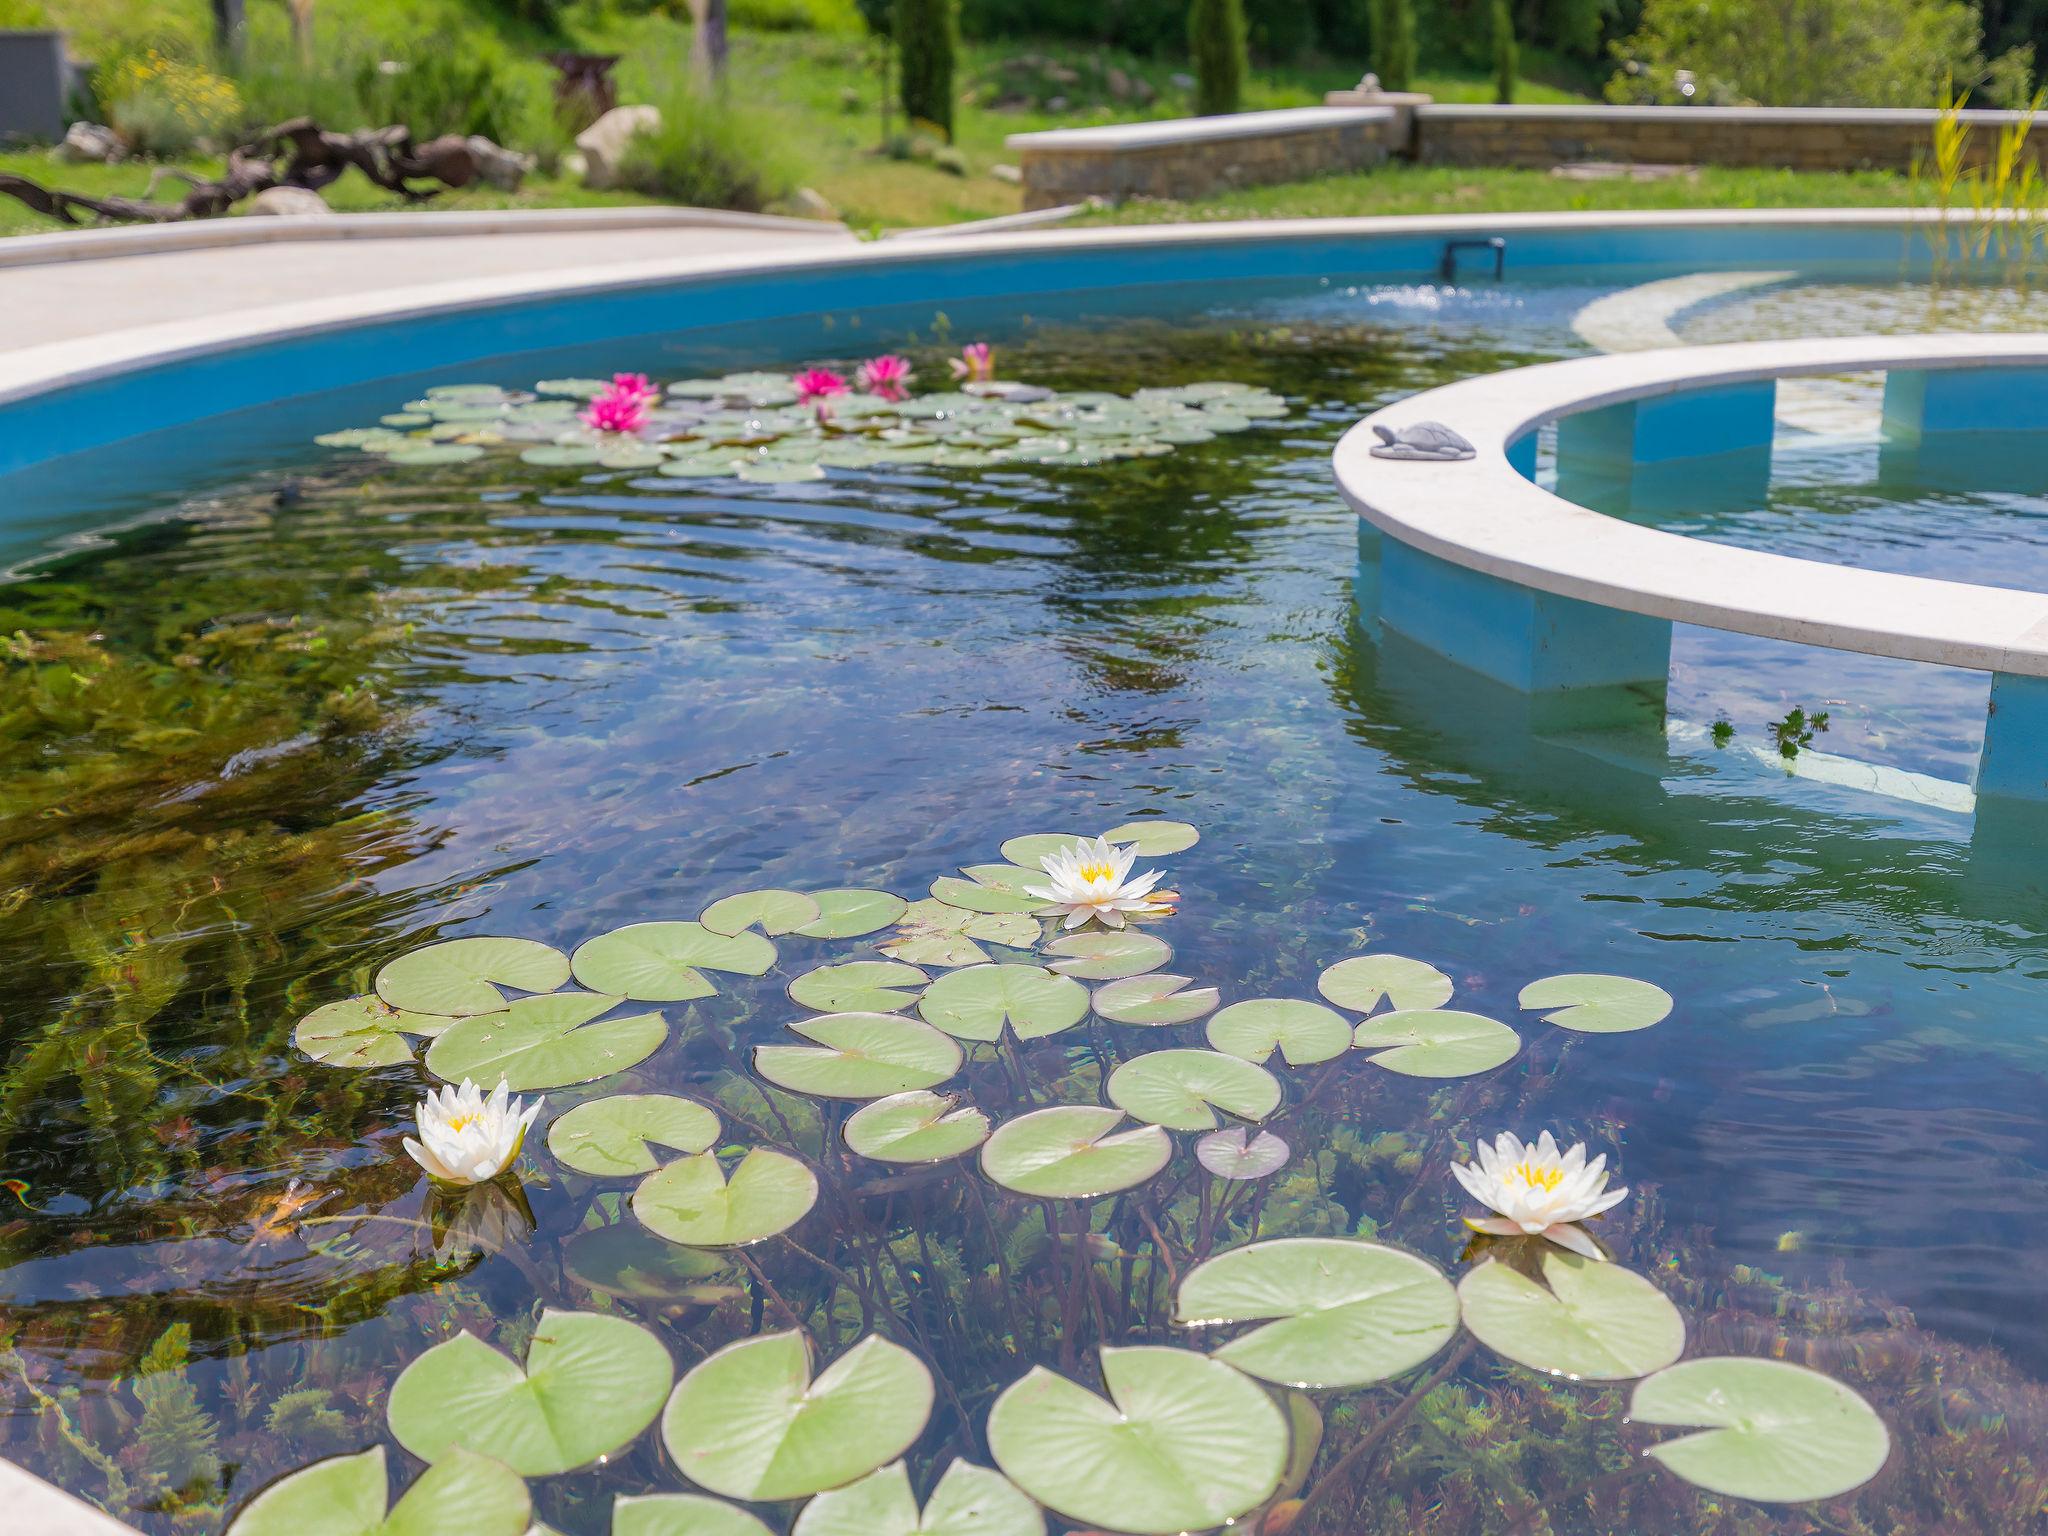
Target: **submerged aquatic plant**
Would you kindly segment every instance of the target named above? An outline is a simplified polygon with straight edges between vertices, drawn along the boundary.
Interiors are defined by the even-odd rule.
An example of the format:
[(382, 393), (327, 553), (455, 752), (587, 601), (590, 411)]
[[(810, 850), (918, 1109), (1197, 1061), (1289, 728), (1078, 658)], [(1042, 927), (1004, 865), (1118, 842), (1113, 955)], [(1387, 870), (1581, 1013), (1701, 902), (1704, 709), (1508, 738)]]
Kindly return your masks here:
[(1154, 889), (1164, 872), (1156, 869), (1134, 878), (1130, 874), (1137, 852), (1135, 847), (1118, 847), (1104, 838), (1077, 840), (1071, 848), (1043, 856), (1041, 864), (1048, 877), (1047, 884), (1024, 887), (1024, 894), (1047, 902), (1063, 919), (1063, 928), (1074, 929), (1094, 919), (1111, 928), (1123, 928), (1130, 917), (1164, 915), (1174, 910), (1168, 893), (1155, 893)]
[(1477, 1142), (1475, 1165), (1452, 1164), (1453, 1174), (1466, 1191), (1496, 1214), (1492, 1217), (1466, 1219), (1471, 1230), (1497, 1236), (1538, 1236), (1597, 1262), (1606, 1259), (1600, 1248), (1578, 1223), (1616, 1207), (1629, 1194), (1626, 1187), (1608, 1191), (1605, 1153), (1588, 1162), (1583, 1142), (1562, 1153), (1547, 1129), (1534, 1144), (1526, 1145), (1512, 1133), (1504, 1132), (1492, 1144)]
[(546, 1102), (542, 1097), (529, 1104), (510, 1097), (509, 1088), (502, 1080), (487, 1098), (473, 1081), (465, 1077), (459, 1086), (452, 1085), (428, 1094), (418, 1105), (415, 1116), (420, 1139), (406, 1137), (403, 1144), (408, 1154), (436, 1180), (462, 1185), (481, 1183), (497, 1176), (518, 1156), (526, 1134)]

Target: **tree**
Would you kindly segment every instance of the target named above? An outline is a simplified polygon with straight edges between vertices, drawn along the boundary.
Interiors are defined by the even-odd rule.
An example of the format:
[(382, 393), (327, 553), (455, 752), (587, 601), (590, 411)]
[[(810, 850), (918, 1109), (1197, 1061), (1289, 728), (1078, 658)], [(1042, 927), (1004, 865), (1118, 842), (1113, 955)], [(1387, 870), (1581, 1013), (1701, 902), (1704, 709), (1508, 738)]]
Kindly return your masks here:
[(1373, 30), (1374, 67), (1382, 87), (1389, 91), (1408, 91), (1411, 87), (1416, 65), (1416, 29), (1414, 0), (1377, 0)]
[(1513, 104), (1519, 66), (1518, 49), (1511, 10), (1507, 0), (1491, 0), (1491, 30), (1496, 99), (1501, 105)]
[(900, 60), (900, 98), (907, 117), (914, 123), (921, 121), (939, 128), (949, 140), (953, 135), (955, 54), (957, 49), (956, 0), (896, 0), (892, 29)]
[(1205, 116), (1235, 113), (1241, 109), (1243, 84), (1248, 70), (1246, 18), (1240, 0), (1194, 0), (1188, 15), (1189, 50), (1196, 68), (1196, 113)]

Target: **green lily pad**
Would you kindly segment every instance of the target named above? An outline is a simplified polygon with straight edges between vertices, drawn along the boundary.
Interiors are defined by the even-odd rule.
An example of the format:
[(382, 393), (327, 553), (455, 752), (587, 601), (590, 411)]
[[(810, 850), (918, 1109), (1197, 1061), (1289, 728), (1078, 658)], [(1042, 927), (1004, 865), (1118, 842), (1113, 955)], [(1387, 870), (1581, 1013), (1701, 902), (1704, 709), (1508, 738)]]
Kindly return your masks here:
[(918, 1004), (919, 1014), (929, 1023), (960, 1039), (992, 1043), (1000, 1039), (1006, 1024), (1021, 1041), (1045, 1037), (1071, 1028), (1086, 1017), (1090, 1003), (1088, 991), (1077, 981), (1029, 964), (988, 964), (953, 970), (932, 983)]
[(488, 1088), (502, 1080), (516, 1092), (548, 1089), (605, 1078), (635, 1066), (659, 1049), (667, 1037), (667, 1024), (658, 1012), (588, 1023), (623, 1001), (617, 994), (571, 993), (521, 998), (500, 1013), (476, 1015), (460, 1020), (432, 1044), (425, 1059), (428, 1070), (449, 1083), (471, 1079)]
[(1637, 1423), (1699, 1427), (1703, 1432), (1651, 1445), (1647, 1453), (1685, 1480), (1713, 1492), (1765, 1503), (1800, 1502), (1829, 1498), (1856, 1488), (1877, 1474), (1889, 1456), (1890, 1438), (1884, 1423), (1857, 1392), (1806, 1367), (1765, 1359), (1709, 1358), (1676, 1364), (1642, 1381), (1634, 1390), (1628, 1416)]
[(388, 1479), (385, 1448), (377, 1446), (360, 1453), (329, 1458), (294, 1472), (269, 1485), (247, 1504), (230, 1527), (226, 1536), (432, 1536), (457, 1529), (469, 1536), (523, 1536), (532, 1517), (526, 1483), (516, 1472), (488, 1458), (457, 1450), (423, 1472), (387, 1515)]
[(843, 1135), (852, 1151), (876, 1161), (898, 1164), (930, 1164), (957, 1157), (983, 1144), (990, 1132), (989, 1117), (973, 1105), (960, 1105), (958, 1098), (918, 1089), (879, 1099), (855, 1112), (846, 1122)]
[(1042, 861), (1049, 856), (1072, 849), (1077, 843), (1091, 840), (1092, 835), (1085, 833), (1032, 833), (1009, 838), (1000, 845), (1000, 851), (1004, 859), (1017, 866), (1042, 869)]
[(1455, 1335), (1459, 1317), (1458, 1294), (1434, 1264), (1404, 1250), (1362, 1240), (1299, 1238), (1254, 1243), (1199, 1264), (1183, 1278), (1177, 1301), (1177, 1319), (1191, 1328), (1256, 1321), (1267, 1324), (1219, 1346), (1214, 1357), (1263, 1380), (1303, 1389), (1352, 1388), (1398, 1376), (1434, 1356)]
[(1264, 1063), (1277, 1048), (1288, 1065), (1297, 1067), (1334, 1059), (1352, 1046), (1353, 1028), (1341, 1015), (1317, 1003), (1292, 999), (1260, 998), (1233, 1004), (1216, 1013), (1206, 1025), (1206, 1039), (1213, 1048), (1248, 1061)]
[(957, 908), (982, 913), (1032, 913), (1047, 905), (1043, 899), (1025, 895), (1019, 890), (1006, 889), (952, 876), (943, 876), (932, 882), (931, 891), (932, 898)]
[(651, 922), (626, 926), (583, 943), (570, 958), (578, 982), (595, 990), (609, 990), (640, 1001), (681, 1001), (713, 995), (715, 988), (700, 972), (706, 969), (753, 976), (763, 975), (777, 960), (774, 944), (756, 934), (720, 935), (696, 922)]
[(670, 457), (660, 466), (659, 473), (665, 476), (684, 478), (729, 478), (737, 475), (740, 461), (739, 454), (729, 451)]
[(1162, 972), (1152, 972), (1107, 983), (1093, 994), (1092, 1005), (1097, 1015), (1112, 1022), (1145, 1026), (1169, 1026), (1187, 1023), (1213, 1011), (1221, 998), (1215, 987), (1192, 987), (1191, 978)]
[(680, 1159), (647, 1176), (635, 1190), (630, 1203), (636, 1218), (649, 1230), (672, 1242), (700, 1248), (741, 1248), (763, 1241), (793, 1227), (815, 1204), (818, 1193), (817, 1179), (803, 1163), (771, 1148), (755, 1148), (745, 1155), (728, 1181), (714, 1152)]
[(1235, 1125), (1198, 1138), (1195, 1148), (1197, 1159), (1207, 1171), (1223, 1179), (1242, 1181), (1268, 1177), (1286, 1165), (1291, 1153), (1286, 1142), (1271, 1132), (1263, 1131), (1253, 1134), (1245, 1127)]
[(832, 1014), (790, 1023), (789, 1029), (817, 1043), (811, 1046), (760, 1045), (755, 1048), (754, 1068), (764, 1079), (792, 1091), (828, 1098), (870, 1099), (935, 1085), (958, 1073), (964, 1056), (954, 1039), (927, 1024), (901, 1015), (857, 1012)]
[(659, 1165), (651, 1147), (656, 1144), (690, 1154), (703, 1153), (715, 1144), (721, 1131), (719, 1117), (706, 1106), (685, 1098), (659, 1094), (614, 1095), (577, 1105), (550, 1125), (547, 1146), (558, 1162), (581, 1173), (601, 1177), (635, 1176), (651, 1172)]
[(1141, 857), (1156, 858), (1172, 855), (1195, 845), (1199, 840), (1199, 831), (1193, 826), (1183, 822), (1159, 819), (1142, 819), (1118, 825), (1101, 835), (1112, 844), (1134, 847)]
[(506, 1004), (498, 985), (533, 993), (551, 992), (569, 979), (569, 962), (557, 949), (535, 941), (515, 938), (477, 937), (440, 942), (392, 960), (377, 974), (375, 992), (389, 1006), (409, 1012), (457, 1016), (495, 1012)]
[(933, 1400), (933, 1383), (927, 1368), (911, 1352), (874, 1334), (863, 1339), (814, 1378), (809, 1338), (793, 1331), (751, 1337), (722, 1348), (693, 1368), (677, 1386), (662, 1419), (662, 1437), (671, 1457), (690, 1480), (725, 1497), (761, 1502), (799, 1498), (850, 1483), (900, 1456), (923, 1432)]
[(389, 450), (385, 456), (392, 464), (414, 467), (440, 465), (468, 462), (481, 458), (484, 453), (483, 448), (475, 445), (451, 443), (422, 443), (418, 445)]
[(695, 1494), (657, 1494), (632, 1497), (622, 1496), (614, 1499), (610, 1536), (774, 1536), (768, 1527), (748, 1512), (718, 1500)]
[(491, 1457), (525, 1477), (550, 1476), (583, 1467), (630, 1444), (659, 1414), (675, 1375), (667, 1350), (652, 1332), (621, 1317), (547, 1309), (536, 1324), (524, 1368), (466, 1331), (431, 1348), (407, 1365), (390, 1390), (387, 1417), (392, 1434), (409, 1452), (431, 1463), (457, 1448)]
[(1043, 886), (1048, 878), (1045, 872), (1040, 866), (1026, 867), (1005, 862), (965, 866), (962, 871), (972, 882), (986, 888), (1021, 895), (1032, 885)]
[(1027, 1113), (998, 1127), (981, 1149), (982, 1170), (998, 1185), (1024, 1195), (1057, 1199), (1088, 1199), (1144, 1184), (1162, 1170), (1172, 1156), (1172, 1139), (1157, 1125), (1143, 1124), (1118, 1132), (1126, 1116), (1118, 1109), (1086, 1105), (1060, 1105)]
[(1042, 934), (1038, 919), (1024, 914), (990, 914), (967, 911), (933, 899), (911, 902), (900, 919), (896, 936), (878, 945), (882, 952), (910, 964), (950, 969), (989, 962), (990, 957), (978, 941), (1018, 948), (1034, 948)]
[(658, 468), (667, 462), (667, 456), (659, 446), (649, 443), (600, 444), (598, 459), (599, 465), (604, 468), (619, 470), (634, 470)]
[(1536, 981), (1523, 988), (1517, 1000), (1524, 1009), (1556, 1009), (1546, 1015), (1544, 1021), (1582, 1032), (1609, 1033), (1628, 1032), (1650, 1027), (1667, 1017), (1675, 1005), (1670, 993), (1650, 983), (1626, 977), (1597, 974), (1563, 974)]
[(1153, 971), (1171, 961), (1172, 948), (1156, 936), (1128, 927), (1121, 930), (1086, 931), (1061, 935), (1047, 944), (1048, 968), (1060, 974), (1088, 980), (1110, 980), (1125, 979)]
[(846, 1487), (821, 1493), (801, 1510), (791, 1536), (1044, 1536), (1045, 1520), (1037, 1504), (1001, 1474), (957, 1459), (950, 1463), (920, 1514), (906, 1467), (899, 1460)]
[(374, 995), (362, 995), (324, 1005), (302, 1018), (295, 1028), (294, 1043), (309, 1056), (331, 1065), (356, 1068), (399, 1064), (413, 1060), (413, 1047), (405, 1035), (438, 1036), (455, 1021), (449, 1016), (416, 1013), (393, 1008)]
[(1481, 1262), (1459, 1283), (1458, 1294), (1466, 1327), (1495, 1352), (1538, 1371), (1575, 1380), (1612, 1381), (1646, 1376), (1676, 1361), (1685, 1347), (1686, 1329), (1678, 1310), (1653, 1283), (1629, 1270), (1564, 1252), (1548, 1252), (1543, 1256), (1543, 1286), (1497, 1259)]
[(770, 937), (792, 932), (821, 918), (823, 914), (815, 899), (805, 894), (789, 890), (765, 889), (736, 894), (714, 903), (699, 916), (701, 924), (713, 934), (733, 937), (756, 925)]
[(609, 381), (591, 378), (571, 377), (538, 381), (534, 386), (536, 392), (543, 395), (555, 395), (586, 399), (592, 398), (611, 387)]
[(825, 470), (815, 462), (805, 463), (788, 460), (756, 460), (743, 462), (738, 470), (738, 478), (746, 482), (766, 484), (783, 484), (823, 480), (827, 477)]
[(821, 917), (795, 930), (799, 936), (828, 940), (863, 936), (895, 923), (901, 918), (908, 905), (904, 899), (885, 891), (856, 888), (840, 888), (810, 893), (820, 909)]
[(524, 449), (519, 456), (524, 463), (540, 467), (584, 467), (597, 465), (600, 458), (599, 450), (594, 446), (570, 444), (543, 444)]
[(697, 1300), (709, 1302), (720, 1298), (732, 1289), (711, 1283), (731, 1273), (729, 1261), (719, 1255), (670, 1243), (635, 1224), (622, 1222), (581, 1232), (570, 1239), (564, 1250), (564, 1265), (571, 1278), (591, 1290), (626, 1300), (672, 1302)]
[(1153, 1346), (1101, 1349), (1107, 1400), (1040, 1366), (1004, 1391), (990, 1411), (986, 1439), (997, 1465), (1025, 1492), (1075, 1523), (1146, 1536), (1210, 1530), (1256, 1509), (1277, 1491), (1288, 1457), (1288, 1423), (1266, 1389), (1229, 1367), (1192, 1351)]
[(1374, 1064), (1403, 1075), (1434, 1078), (1461, 1077), (1487, 1071), (1510, 1060), (1519, 1048), (1519, 1037), (1509, 1027), (1476, 1014), (1440, 1009), (1394, 1011), (1364, 1021), (1354, 1034), (1354, 1046), (1374, 1053), (1369, 1058)]
[(1261, 1066), (1215, 1051), (1176, 1048), (1138, 1056), (1120, 1064), (1107, 1078), (1107, 1098), (1137, 1119), (1179, 1131), (1209, 1131), (1218, 1127), (1218, 1109), (1239, 1119), (1255, 1123), (1267, 1119), (1280, 1104), (1280, 1082)]
[(823, 1012), (895, 1013), (912, 1005), (928, 982), (929, 976), (917, 967), (894, 961), (855, 961), (820, 967), (794, 978), (788, 988), (788, 996), (802, 1006)]
[(1382, 954), (1350, 958), (1326, 969), (1318, 979), (1318, 991), (1331, 1002), (1362, 1014), (1369, 1014), (1384, 1001), (1390, 1002), (1395, 1011), (1435, 1009), (1450, 1001), (1454, 988), (1450, 977), (1426, 963), (1398, 955)]

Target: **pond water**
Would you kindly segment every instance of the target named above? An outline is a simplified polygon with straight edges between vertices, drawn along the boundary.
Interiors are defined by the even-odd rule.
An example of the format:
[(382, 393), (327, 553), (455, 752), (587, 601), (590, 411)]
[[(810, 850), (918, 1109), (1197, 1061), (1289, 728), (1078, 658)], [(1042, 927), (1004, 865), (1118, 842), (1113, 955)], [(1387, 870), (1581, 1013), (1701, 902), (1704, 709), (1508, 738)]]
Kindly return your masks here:
[[(1676, 1303), (1692, 1357), (1755, 1356), (1806, 1364), (1860, 1393), (1892, 1435), (1877, 1478), (1816, 1506), (1708, 1493), (1640, 1453), (1677, 1432), (1629, 1420), (1631, 1383), (1556, 1380), (1464, 1338), (1387, 1380), (1287, 1402), (1312, 1501), (1299, 1533), (2035, 1531), (2048, 1493), (2048, 1255), (2042, 906), (1981, 872), (1963, 815), (1809, 782), (1683, 733), (1535, 734), (1506, 700), (1416, 653), (1361, 612), (1354, 520), (1332, 490), (1328, 451), (1359, 415), (1420, 388), (1582, 349), (1569, 326), (1598, 283), (1447, 291), (1333, 283), (1168, 296), (1162, 313), (876, 314), (483, 370), (490, 383), (641, 368), (659, 380), (906, 350), (930, 380), (962, 339), (989, 335), (1008, 379), (1116, 393), (1220, 378), (1280, 393), (1290, 415), (1161, 455), (1093, 465), (882, 466), (769, 485), (485, 461), (400, 467), (308, 445), (313, 432), (375, 420), (438, 378), (278, 410), (193, 445), (147, 446), (31, 492), (48, 522), (123, 526), (0, 587), (0, 1175), (0, 1452), (157, 1535), (222, 1531), (259, 1488), (315, 1459), (386, 1445), (395, 1490), (420, 1468), (386, 1426), (392, 1384), (412, 1360), (463, 1330), (521, 1359), (553, 1308), (627, 1317), (655, 1334), (681, 1374), (736, 1340), (801, 1327), (825, 1360), (872, 1333), (914, 1353), (938, 1385), (906, 1460), (920, 1497), (955, 1456), (990, 1466), (989, 1407), (1036, 1365), (1099, 1389), (1098, 1346), (1212, 1346), (1174, 1321), (1174, 1288), (1203, 1257), (1282, 1237), (1369, 1237), (1463, 1277), (1481, 1257), (1534, 1267), (1525, 1242), (1470, 1249), (1452, 1163), (1503, 1130), (1588, 1143), (1631, 1194), (1592, 1228), (1611, 1257)], [(399, 1145), (432, 1078), (417, 1060), (356, 1069), (312, 1060), (292, 1042), (302, 1015), (370, 989), (383, 964), (440, 938), (508, 934), (559, 947), (758, 889), (880, 888), (914, 900), (1022, 833), (1101, 831), (1138, 817), (1188, 823), (1200, 841), (1158, 859), (1179, 910), (1145, 926), (1220, 1001), (1314, 997), (1324, 969), (1362, 953), (1413, 956), (1450, 978), (1451, 1006), (1513, 1027), (1512, 1059), (1457, 1080), (1401, 1075), (1355, 1051), (1301, 1068), (1273, 1058), (1286, 1165), (1262, 1180), (1211, 1179), (1180, 1132), (1162, 1173), (1094, 1201), (1029, 1199), (987, 1178), (976, 1155), (922, 1169), (861, 1159), (841, 1139), (852, 1103), (777, 1090), (752, 1065), (753, 1046), (798, 1044), (791, 981), (892, 939), (778, 936), (765, 974), (715, 973), (714, 995), (622, 1007), (664, 1016), (663, 1044), (622, 1074), (553, 1090), (512, 1177), (465, 1192), (430, 1185)], [(1965, 678), (1685, 630), (1675, 646), (1671, 718), (1755, 744), (1793, 703), (1834, 712), (1826, 747), (1959, 779), (1975, 746)], [(819, 1196), (795, 1227), (736, 1253), (649, 1240), (629, 1206), (636, 1181), (566, 1168), (545, 1131), (571, 1105), (623, 1093), (676, 1093), (717, 1111), (720, 1149), (779, 1148), (809, 1168)], [(2031, 583), (2040, 503), (1868, 502), (1832, 470), (1787, 478), (1768, 508), (1701, 531), (1881, 566), (1935, 549), (1949, 573)], [(1052, 1103), (1097, 1105), (1118, 1062), (1206, 1041), (1206, 1019), (1147, 1027), (1092, 1017), (1045, 1037), (976, 1046), (942, 1087), (1001, 1125)], [(569, 1536), (610, 1531), (612, 1497), (689, 1490), (657, 1425), (579, 1469), (531, 1479), (534, 1518)], [(1517, 1004), (1522, 987), (1563, 971), (1639, 977), (1676, 999), (1668, 1019), (1628, 1034), (1570, 1031)], [(1895, 314), (1898, 289), (1833, 283), (1829, 308)], [(1193, 1438), (1219, 1468), (1258, 1435), (1214, 1422)], [(1166, 1529), (1134, 1494), (1131, 1530)], [(729, 1411), (704, 1385), (692, 1422)], [(781, 1531), (793, 1501), (753, 1508)]]

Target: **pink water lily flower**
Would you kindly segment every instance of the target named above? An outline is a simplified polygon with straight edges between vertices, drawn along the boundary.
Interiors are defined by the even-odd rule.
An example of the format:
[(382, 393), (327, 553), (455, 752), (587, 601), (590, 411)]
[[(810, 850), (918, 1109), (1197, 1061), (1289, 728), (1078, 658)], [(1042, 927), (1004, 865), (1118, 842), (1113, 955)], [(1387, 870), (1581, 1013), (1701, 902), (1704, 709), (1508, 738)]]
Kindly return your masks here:
[(960, 357), (949, 361), (954, 378), (974, 382), (986, 382), (995, 379), (995, 353), (987, 342), (975, 342), (963, 346)]
[(599, 392), (580, 416), (585, 425), (598, 432), (623, 434), (639, 433), (648, 425), (647, 407), (656, 396), (644, 376), (618, 375), (611, 386)]
[(863, 363), (857, 373), (857, 382), (862, 389), (886, 401), (895, 402), (908, 398), (915, 375), (907, 359), (895, 354), (883, 354)]
[(790, 382), (797, 392), (799, 403), (828, 400), (833, 397), (849, 393), (850, 387), (845, 377), (829, 369), (813, 368), (796, 373)]
[(611, 391), (620, 395), (633, 394), (640, 396), (646, 403), (651, 403), (658, 398), (660, 391), (645, 374), (615, 373), (612, 380)]

